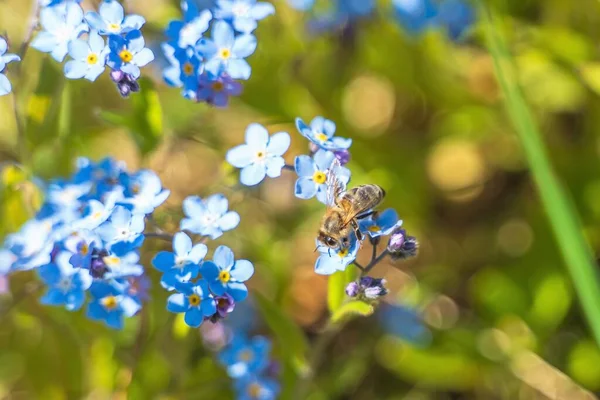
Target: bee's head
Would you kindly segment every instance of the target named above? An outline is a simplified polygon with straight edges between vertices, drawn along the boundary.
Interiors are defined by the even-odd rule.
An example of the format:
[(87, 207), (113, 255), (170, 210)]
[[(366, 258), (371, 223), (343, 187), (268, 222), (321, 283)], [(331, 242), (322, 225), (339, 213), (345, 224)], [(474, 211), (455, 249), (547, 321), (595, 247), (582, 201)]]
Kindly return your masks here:
[(334, 249), (340, 247), (340, 242), (336, 239), (331, 236), (326, 234), (323, 232), (319, 232), (318, 240), (323, 244), (329, 248)]

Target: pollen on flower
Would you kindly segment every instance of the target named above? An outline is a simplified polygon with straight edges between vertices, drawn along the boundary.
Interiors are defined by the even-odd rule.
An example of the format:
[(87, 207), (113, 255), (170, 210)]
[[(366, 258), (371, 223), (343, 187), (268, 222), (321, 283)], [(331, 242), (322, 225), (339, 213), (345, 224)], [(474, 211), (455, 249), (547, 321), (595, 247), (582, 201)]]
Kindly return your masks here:
[(323, 142), (327, 141), (328, 137), (326, 134), (322, 133), (317, 133), (316, 135), (315, 133), (315, 138), (319, 141)]
[(266, 157), (266, 152), (264, 151), (258, 151), (256, 154), (256, 161), (263, 161)]
[(227, 271), (221, 271), (219, 274), (218, 279), (223, 283), (227, 283), (231, 278), (230, 273)]
[(120, 258), (116, 256), (108, 256), (103, 258), (105, 265), (110, 267), (119, 264), (120, 260)]
[(191, 306), (197, 306), (200, 304), (201, 300), (201, 299), (199, 295), (194, 293), (188, 297), (188, 300)]
[(374, 225), (369, 227), (368, 226), (368, 230), (371, 232), (379, 232), (381, 229), (382, 228), (376, 225)]
[(254, 353), (250, 350), (243, 350), (245, 351), (241, 351), (238, 356), (238, 360), (242, 362), (247, 362), (245, 363), (251, 362), (254, 358)]
[(127, 63), (132, 61), (133, 57), (132, 53), (128, 50), (127, 49), (123, 49), (119, 54), (119, 56), (123, 62)]
[(313, 181), (318, 184), (323, 184), (325, 183), (327, 178), (325, 173), (321, 171), (316, 171), (313, 175)]
[(87, 243), (82, 243), (80, 250), (80, 253), (84, 255), (87, 255), (89, 252), (89, 247)]
[(121, 28), (122, 27), (118, 24), (115, 23), (111, 23), (107, 25), (109, 26), (107, 27), (110, 32), (118, 32)]
[(110, 296), (103, 297), (100, 301), (103, 307), (110, 311), (115, 309), (116, 308), (118, 304), (117, 298), (116, 296), (108, 295)]
[(194, 74), (194, 69), (193, 65), (190, 62), (186, 62), (182, 67), (183, 72), (186, 76), (190, 76)]
[(255, 382), (251, 384), (250, 384), (247, 389), (248, 395), (252, 398), (258, 399), (261, 395), (262, 389), (261, 385)]
[(93, 53), (90, 53), (87, 57), (86, 61), (88, 64), (93, 65), (97, 63), (98, 62), (98, 58), (97, 54)]
[(141, 190), (140, 186), (137, 184), (136, 184), (132, 186), (131, 191), (134, 194), (139, 194)]
[(345, 257), (349, 252), (350, 251), (346, 248), (339, 250), (337, 254), (341, 258)]
[(226, 48), (222, 48), (219, 50), (219, 54), (220, 58), (224, 59), (225, 60), (231, 57), (231, 53), (230, 49)]
[(224, 87), (224, 85), (222, 82), (218, 81), (214, 82), (213, 82), (211, 86), (214, 92), (219, 92), (223, 91)]
[(98, 211), (96, 212), (94, 212), (91, 217), (93, 218), (91, 219), (97, 220), (95, 219), (100, 219), (102, 216), (102, 212)]

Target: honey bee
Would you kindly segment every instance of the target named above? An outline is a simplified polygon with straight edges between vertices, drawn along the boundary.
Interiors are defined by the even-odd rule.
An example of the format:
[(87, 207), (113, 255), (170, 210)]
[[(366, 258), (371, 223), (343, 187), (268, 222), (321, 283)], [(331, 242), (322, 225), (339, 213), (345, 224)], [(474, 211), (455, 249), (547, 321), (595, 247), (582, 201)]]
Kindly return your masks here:
[(322, 218), (318, 234), (318, 241), (331, 249), (350, 247), (350, 235), (353, 230), (358, 240), (362, 242), (363, 236), (359, 229), (358, 220), (373, 214), (370, 210), (380, 204), (385, 196), (385, 191), (380, 186), (373, 184), (361, 185), (346, 191), (345, 184), (337, 178), (336, 171), (340, 166), (339, 161), (334, 158), (334, 162), (329, 169), (327, 177), (327, 206), (326, 211)]

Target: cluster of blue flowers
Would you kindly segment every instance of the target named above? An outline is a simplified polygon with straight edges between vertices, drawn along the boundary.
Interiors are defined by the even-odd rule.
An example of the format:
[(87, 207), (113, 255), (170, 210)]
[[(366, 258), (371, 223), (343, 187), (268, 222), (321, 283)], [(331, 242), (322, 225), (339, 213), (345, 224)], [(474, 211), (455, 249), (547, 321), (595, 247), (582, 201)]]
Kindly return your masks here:
[[(241, 94), (242, 86), (238, 80), (248, 80), (251, 74), (251, 67), (245, 59), (254, 53), (257, 46), (256, 37), (251, 33), (257, 28), (257, 22), (274, 13), (275, 9), (270, 3), (253, 0), (218, 0), (215, 6), (204, 8), (189, 0), (182, 0), (183, 20), (175, 20), (170, 22), (165, 32), (167, 39), (162, 45), (163, 52), (170, 64), (163, 72), (164, 82), (175, 87), (182, 87), (182, 96), (197, 102), (204, 102), (219, 107), (226, 106), (230, 97)], [(211, 27), (210, 38), (203, 36)]]
[[(330, 182), (336, 181), (344, 190), (351, 177), (350, 170), (344, 167), (350, 160), (351, 139), (335, 136), (336, 126), (333, 121), (317, 116), (308, 125), (298, 117), (296, 127), (300, 134), (309, 141), (309, 154), (296, 156), (294, 166), (286, 165), (283, 156), (290, 144), (290, 135), (285, 132), (274, 133), (271, 137), (265, 127), (255, 123), (249, 125), (246, 131), (246, 143), (232, 148), (227, 152), (226, 159), (233, 166), (241, 169), (240, 182), (245, 185), (251, 186), (262, 182), (267, 175), (272, 178), (280, 176), (283, 169), (294, 170), (298, 176), (295, 186), (295, 196), (301, 199), (309, 199), (315, 197), (321, 202), (329, 206), (328, 194)], [(368, 237), (373, 246), (377, 246), (383, 236), (390, 236), (386, 250), (364, 267), (355, 262), (361, 243), (353, 233), (347, 246), (340, 246), (334, 250), (316, 240), (319, 253), (315, 266), (315, 273), (326, 275), (345, 270), (352, 262), (367, 273), (385, 256), (389, 256), (393, 259), (404, 259), (415, 255), (418, 247), (417, 240), (401, 228), (402, 222), (394, 209), (387, 209), (382, 212), (374, 212), (359, 221), (359, 228), (364, 237)], [(355, 287), (348, 289), (348, 294), (354, 297), (358, 296), (365, 299), (374, 299), (386, 293), (383, 280), (355, 281)], [(335, 180), (328, 179), (328, 175), (335, 175)]]
[[(127, 172), (124, 165), (109, 158), (96, 163), (84, 158), (78, 160), (78, 169), (70, 179), (53, 181), (44, 187), (45, 201), (35, 217), (23, 225), (19, 232), (9, 235), (0, 251), (0, 275), (27, 270), (36, 270), (48, 289), (40, 301), (44, 304), (62, 306), (71, 311), (80, 309), (86, 302), (88, 290), (91, 296), (86, 313), (91, 319), (103, 321), (112, 328), (122, 328), (125, 317), (131, 317), (141, 309), (149, 287), (149, 281), (140, 262), (140, 248), (147, 237), (166, 235), (162, 232), (147, 231), (146, 227), (155, 209), (168, 198), (170, 191), (163, 188), (159, 177), (151, 170), (141, 170), (132, 174)], [(191, 238), (184, 231), (173, 235), (173, 252), (160, 252), (153, 258), (153, 265), (164, 274), (160, 282), (166, 289), (177, 292), (169, 297), (167, 308), (172, 312), (185, 313), (185, 322), (196, 328), (207, 318), (215, 321), (224, 317), (233, 310), (235, 303), (245, 299), (248, 291), (243, 283), (253, 275), (253, 265), (247, 260), (235, 260), (232, 250), (223, 245), (215, 250), (212, 261), (204, 261), (208, 249), (204, 243), (193, 244)], [(217, 194), (203, 200), (196, 196), (187, 197), (183, 205), (186, 216), (181, 222), (181, 229), (201, 236), (203, 241), (216, 238), (239, 225), (239, 214), (228, 210), (228, 202), (223, 195)]]
[(105, 0), (100, 4), (98, 12), (90, 11), (85, 14), (78, 1), (41, 1), (43, 7), (40, 12), (40, 23), (43, 29), (36, 35), (31, 44), (32, 47), (42, 52), (49, 53), (57, 62), (62, 62), (68, 54), (71, 58), (64, 66), (64, 76), (70, 79), (86, 79), (94, 82), (105, 70), (107, 66), (111, 69), (111, 76), (122, 96), (126, 97), (132, 92), (140, 91), (137, 80), (140, 76), (140, 68), (150, 63), (154, 58), (153, 52), (145, 46), (145, 42), (140, 30), (146, 20), (140, 15), (125, 15), (123, 7), (117, 0)]
[(278, 373), (277, 364), (270, 359), (271, 344), (269, 340), (262, 336), (255, 336), (249, 339), (244, 332), (236, 332), (231, 341), (226, 347), (221, 350), (218, 357), (222, 365), (226, 367), (228, 375), (234, 380), (234, 385), (238, 400), (272, 400), (276, 399), (279, 392), (279, 385), (274, 378)]
[[(422, 33), (425, 29), (437, 27), (446, 30), (450, 38), (454, 40), (460, 40), (475, 21), (475, 12), (472, 5), (466, 0), (392, 0), (393, 14), (398, 22), (407, 33), (415, 35)], [(334, 0), (332, 9), (323, 14), (318, 14), (308, 24), (309, 29), (314, 32), (322, 32), (345, 27), (350, 23), (373, 15), (376, 7), (376, 0)], [(287, 0), (291, 7), (304, 11), (311, 11), (316, 0)], [(386, 11), (384, 15), (392, 14)]]
[(12, 91), (12, 87), (11, 83), (8, 79), (5, 74), (6, 68), (8, 63), (15, 61), (20, 61), (20, 57), (15, 54), (7, 53), (8, 47), (7, 40), (0, 36), (0, 96), (8, 94)]

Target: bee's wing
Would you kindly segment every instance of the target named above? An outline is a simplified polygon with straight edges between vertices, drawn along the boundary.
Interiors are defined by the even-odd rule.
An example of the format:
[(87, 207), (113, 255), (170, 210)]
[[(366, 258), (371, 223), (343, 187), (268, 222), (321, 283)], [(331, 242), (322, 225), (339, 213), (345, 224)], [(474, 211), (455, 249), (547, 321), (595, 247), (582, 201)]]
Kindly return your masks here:
[(335, 205), (337, 199), (342, 196), (346, 189), (345, 183), (341, 181), (338, 177), (339, 168), (341, 168), (341, 164), (337, 158), (334, 158), (332, 163), (328, 170), (326, 183), (327, 189), (327, 206), (331, 207)]

